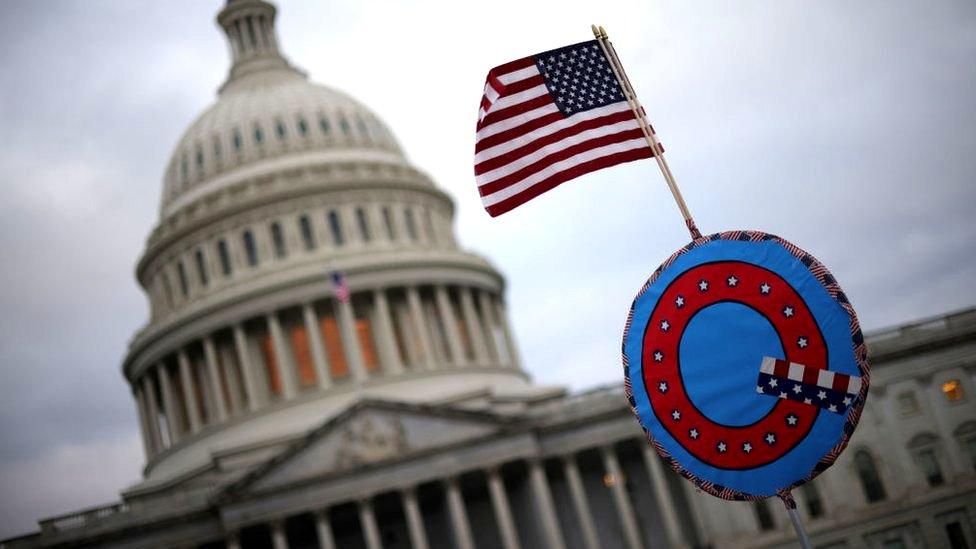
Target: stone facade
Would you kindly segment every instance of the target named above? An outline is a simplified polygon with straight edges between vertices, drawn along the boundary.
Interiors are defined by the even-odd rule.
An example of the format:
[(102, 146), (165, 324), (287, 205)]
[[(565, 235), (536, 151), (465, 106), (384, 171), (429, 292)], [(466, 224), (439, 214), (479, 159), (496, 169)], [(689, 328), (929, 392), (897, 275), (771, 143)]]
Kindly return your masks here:
[[(782, 506), (723, 502), (699, 492), (670, 471), (647, 445), (619, 386), (576, 394), (532, 384), (521, 367), (504, 306), (504, 279), (489, 262), (458, 247), (452, 229), (453, 201), (405, 158), (391, 132), (366, 107), (335, 90), (313, 84), (281, 55), (274, 29), (275, 8), (262, 0), (230, 0), (217, 17), (231, 44), (233, 64), (216, 102), (194, 121), (179, 142), (164, 176), (160, 215), (136, 271), (150, 302), (150, 322), (136, 333), (122, 367), (131, 386), (147, 456), (143, 480), (123, 491), (120, 503), (42, 520), (37, 534), (0, 542), (0, 547), (176, 547), (555, 548), (773, 547), (795, 543)], [(797, 496), (814, 542), (823, 547), (929, 547), (973, 545), (976, 491), (976, 309), (869, 336), (874, 369), (871, 398), (851, 446), (837, 464)], [(351, 296), (344, 300), (328, 280), (332, 272), (343, 272)]]

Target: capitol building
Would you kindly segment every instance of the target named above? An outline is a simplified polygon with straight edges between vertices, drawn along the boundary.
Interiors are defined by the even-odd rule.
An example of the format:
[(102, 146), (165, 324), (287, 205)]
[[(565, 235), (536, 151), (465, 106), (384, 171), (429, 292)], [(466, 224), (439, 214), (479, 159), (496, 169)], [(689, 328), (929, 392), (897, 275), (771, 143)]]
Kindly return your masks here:
[[(138, 281), (150, 300), (150, 319), (133, 337), (122, 367), (139, 418), (146, 458), (142, 479), (112, 504), (42, 519), (36, 532), (0, 542), (0, 548), (42, 547), (534, 549), (793, 547), (797, 541), (780, 502), (729, 503), (704, 494), (670, 470), (647, 443), (619, 385), (577, 393), (532, 383), (522, 366), (505, 305), (505, 278), (488, 260), (459, 248), (453, 230), (454, 201), (423, 172), (409, 162), (389, 128), (363, 104), (340, 91), (313, 83), (282, 55), (275, 29), (276, 8), (263, 0), (229, 0), (216, 17), (230, 44), (232, 66), (216, 100), (184, 131), (165, 170), (159, 216), (136, 267)], [(870, 397), (851, 445), (831, 469), (795, 494), (815, 547), (976, 548), (976, 308), (868, 335), (873, 370)], [(331, 273), (343, 273), (349, 295), (330, 281)]]

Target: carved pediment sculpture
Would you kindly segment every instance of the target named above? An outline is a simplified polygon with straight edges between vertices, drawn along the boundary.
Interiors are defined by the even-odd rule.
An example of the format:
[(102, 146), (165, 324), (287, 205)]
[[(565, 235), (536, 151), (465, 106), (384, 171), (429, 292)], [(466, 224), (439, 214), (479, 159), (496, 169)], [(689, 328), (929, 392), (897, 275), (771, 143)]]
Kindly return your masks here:
[(336, 454), (336, 465), (338, 469), (344, 469), (392, 458), (404, 454), (408, 448), (405, 428), (400, 418), (379, 418), (367, 416), (349, 423), (342, 432), (338, 450)]

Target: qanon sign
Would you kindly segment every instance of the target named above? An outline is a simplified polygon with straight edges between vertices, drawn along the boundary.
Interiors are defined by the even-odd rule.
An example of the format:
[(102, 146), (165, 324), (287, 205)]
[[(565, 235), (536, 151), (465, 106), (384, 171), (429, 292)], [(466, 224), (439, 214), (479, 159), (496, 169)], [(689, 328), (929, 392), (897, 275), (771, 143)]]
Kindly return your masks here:
[(756, 231), (734, 231), (699, 238), (681, 249), (658, 268), (634, 299), (623, 337), (623, 357), (628, 400), (656, 450), (681, 474), (707, 492), (725, 499), (754, 499), (787, 494), (790, 489), (812, 479), (835, 461), (854, 431), (867, 394), (869, 366), (863, 338), (854, 310), (832, 275), (814, 257), (779, 237)]

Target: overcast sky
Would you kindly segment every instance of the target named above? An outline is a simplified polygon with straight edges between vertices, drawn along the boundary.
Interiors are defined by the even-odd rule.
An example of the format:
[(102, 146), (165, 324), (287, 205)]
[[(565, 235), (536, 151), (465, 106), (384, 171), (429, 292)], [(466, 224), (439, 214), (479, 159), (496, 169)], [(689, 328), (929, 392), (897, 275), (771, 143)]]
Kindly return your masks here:
[[(753, 228), (781, 235), (819, 257), (839, 279), (869, 330), (974, 305), (976, 298), (976, 5), (971, 1), (781, 2), (493, 2), (475, 10), (467, 2), (404, 1), (391, 6), (377, 2), (280, 0), (278, 32), (286, 54), (315, 80), (359, 97), (389, 124), (412, 160), (456, 199), (456, 228), (463, 245), (489, 257), (509, 279), (508, 301), (525, 366), (538, 382), (581, 388), (620, 381), (619, 349), (622, 326), (634, 294), (654, 269), (689, 238), (662, 178), (651, 160), (622, 166), (577, 179), (496, 220), (481, 210), (471, 169), (476, 112), (487, 69), (511, 59), (590, 38), (589, 23), (605, 24), (661, 138), (685, 199), (703, 232)], [(31, 2), (0, 1), (0, 538), (34, 529), (38, 518), (112, 501), (120, 489), (138, 479), (143, 460), (133, 401), (119, 366), (130, 336), (146, 319), (148, 307), (131, 273), (157, 215), (162, 170), (180, 133), (209, 102), (228, 71), (227, 47), (214, 21), (220, 0)]]

